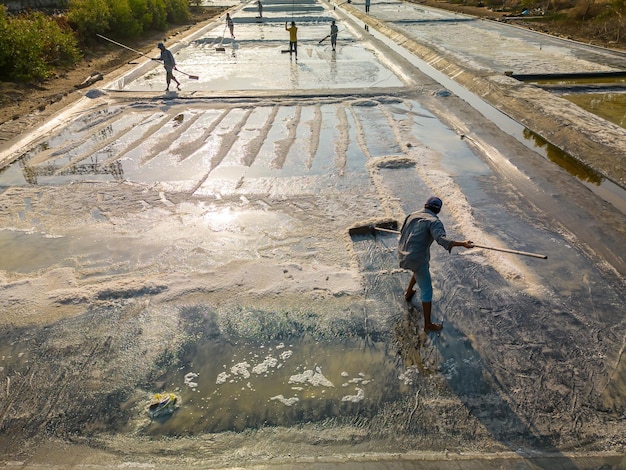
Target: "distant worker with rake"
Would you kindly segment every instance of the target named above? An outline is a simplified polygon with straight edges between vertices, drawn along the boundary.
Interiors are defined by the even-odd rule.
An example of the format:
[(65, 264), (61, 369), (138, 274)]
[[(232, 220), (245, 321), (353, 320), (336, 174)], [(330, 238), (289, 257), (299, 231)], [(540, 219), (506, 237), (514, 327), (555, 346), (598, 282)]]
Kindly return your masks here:
[(414, 287), (417, 282), (419, 288), (423, 311), (425, 332), (436, 332), (442, 329), (443, 325), (431, 322), (431, 315), (433, 290), (429, 264), (430, 258), (430, 247), (434, 241), (450, 252), (454, 246), (462, 246), (469, 249), (474, 246), (472, 241), (456, 241), (448, 239), (443, 224), (437, 216), (441, 209), (443, 204), (441, 199), (437, 197), (430, 197), (425, 203), (424, 208), (407, 216), (401, 229), (398, 250), (399, 266), (412, 271), (411, 279), (404, 295), (408, 303), (415, 293)]
[(163, 61), (164, 67), (166, 71), (166, 81), (167, 87), (165, 91), (169, 91), (170, 82), (173, 80), (177, 85), (177, 90), (180, 90), (180, 83), (173, 75), (173, 71), (176, 67), (176, 63), (173, 54), (167, 49), (165, 47), (163, 43), (158, 43), (158, 47), (161, 51), (160, 59), (159, 60)]
[(285, 28), (289, 33), (290, 36), (289, 47), (290, 58), (292, 53), (295, 53), (295, 57), (297, 62), (297, 32), (298, 28), (293, 20), (289, 28), (286, 21), (285, 24)]
[(330, 37), (331, 41), (332, 51), (335, 51), (337, 42), (338, 27), (336, 24), (335, 20), (333, 20), (330, 29)]
[(229, 29), (230, 33), (232, 39), (235, 39), (234, 30), (234, 23), (228, 12), (226, 15), (226, 22)]

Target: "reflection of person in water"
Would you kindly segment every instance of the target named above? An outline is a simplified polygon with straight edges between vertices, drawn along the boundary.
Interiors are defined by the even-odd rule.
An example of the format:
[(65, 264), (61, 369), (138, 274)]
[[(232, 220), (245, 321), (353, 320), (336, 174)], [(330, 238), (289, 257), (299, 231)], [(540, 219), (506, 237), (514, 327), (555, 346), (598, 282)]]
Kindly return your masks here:
[(447, 238), (444, 226), (437, 216), (442, 207), (442, 201), (437, 197), (432, 197), (427, 200), (424, 208), (407, 216), (402, 226), (398, 248), (399, 266), (411, 270), (412, 274), (409, 284), (405, 292), (405, 298), (408, 303), (415, 293), (414, 287), (416, 283), (419, 287), (424, 319), (424, 331), (428, 332), (441, 330), (444, 326), (431, 322), (432, 297), (433, 291), (429, 265), (430, 257), (430, 247), (434, 241), (450, 252), (453, 247), (460, 246), (467, 248), (473, 248), (473, 241), (455, 241)]
[(290, 37), (289, 48), (290, 58), (292, 53), (295, 53), (295, 57), (297, 61), (297, 26), (293, 20), (290, 27), (287, 26), (287, 22), (285, 22), (285, 29), (289, 31)]

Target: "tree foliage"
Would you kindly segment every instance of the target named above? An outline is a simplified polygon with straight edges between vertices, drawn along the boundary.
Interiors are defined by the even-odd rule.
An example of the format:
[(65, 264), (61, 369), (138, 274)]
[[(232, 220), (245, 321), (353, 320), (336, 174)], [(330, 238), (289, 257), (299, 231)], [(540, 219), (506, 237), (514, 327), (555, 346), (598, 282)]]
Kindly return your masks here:
[(110, 25), (112, 18), (112, 14), (108, 0), (70, 0), (69, 5), (69, 10), (67, 14), (67, 20), (82, 38), (93, 36), (97, 32), (104, 32), (109, 30)]
[(138, 37), (150, 30), (165, 30), (169, 23), (181, 23), (189, 19), (189, 12), (187, 0), (69, 0), (68, 12), (63, 16), (48, 16), (40, 12), (32, 12), (9, 16), (5, 5), (0, 4), (0, 79), (21, 81), (44, 80), (52, 74), (55, 67), (74, 65), (81, 59), (81, 54), (78, 43), (89, 44), (97, 39), (96, 33), (109, 34), (115, 37), (124, 38)]
[(186, 21), (189, 17), (189, 13), (187, 0), (70, 0), (69, 4), (68, 21), (80, 34), (87, 43), (94, 38), (96, 33), (110, 33), (116, 37), (124, 37), (128, 38), (137, 37), (147, 31), (154, 30), (165, 30), (169, 23), (180, 23)]
[(7, 15), (5, 5), (0, 5), (0, 79), (25, 81), (34, 80), (44, 80), (52, 74), (55, 67), (70, 66), (80, 60), (81, 55), (74, 32), (61, 19), (47, 16), (40, 12), (28, 13), (12, 16)]

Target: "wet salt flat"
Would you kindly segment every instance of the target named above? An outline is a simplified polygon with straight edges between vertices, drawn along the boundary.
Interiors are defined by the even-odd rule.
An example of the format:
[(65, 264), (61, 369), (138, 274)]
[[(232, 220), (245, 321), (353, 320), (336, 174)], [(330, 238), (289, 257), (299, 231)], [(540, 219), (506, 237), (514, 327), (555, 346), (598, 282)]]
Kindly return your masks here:
[[(626, 396), (624, 350), (624, 213), (586, 189), (576, 177), (517, 140), (377, 40), (347, 14), (324, 3), (264, 3), (264, 21), (257, 22), (254, 2), (234, 7), (236, 43), (224, 38), (222, 19), (169, 43), (182, 71), (199, 75), (198, 81), (181, 77), (183, 91), (164, 93), (163, 67), (150, 60), (88, 92), (84, 100), (1, 156), (0, 161), (12, 160), (0, 172), (3, 209), (0, 213), (0, 365), (2, 429), (21, 429), (5, 441), (7, 457), (27, 467), (67, 463), (67, 453), (77, 449), (96, 467), (146, 465), (169, 469), (184, 464), (227, 467), (273, 462), (346, 462), (356, 456), (405, 456), (414, 453), (510, 452), (530, 467), (553, 468), (531, 456), (545, 451), (572, 469), (571, 448), (623, 456)], [(546, 261), (483, 249), (445, 251), (433, 245), (434, 319), (445, 324), (441, 334), (423, 334), (419, 300), (406, 304), (403, 294), (410, 274), (397, 266), (397, 236), (389, 233), (350, 236), (348, 229), (386, 220), (401, 221), (433, 193), (445, 200), (441, 217), (451, 238), (549, 255)], [(377, 1), (372, 8), (393, 22), (422, 24), (422, 6)], [(151, 420), (147, 408), (155, 393), (173, 393), (180, 399), (171, 415)], [(284, 20), (301, 24), (298, 61), (281, 52), (287, 44)], [(319, 41), (327, 34), (329, 18), (337, 18), (341, 31), (337, 52)], [(463, 51), (487, 67), (485, 51)], [(461, 34), (495, 35), (488, 27)]]
[[(5, 170), (0, 181), (5, 186), (32, 184), (57, 184), (72, 181), (121, 181), (172, 184), (180, 189), (209, 194), (253, 190), (256, 182), (263, 178), (273, 179), (307, 177), (314, 186), (317, 176), (351, 177), (349, 187), (359, 183), (358, 178), (369, 178), (366, 163), (369, 158), (403, 154), (404, 143), (398, 140), (398, 127), (413, 125), (417, 138), (434, 148), (451, 150), (448, 158), (453, 159), (456, 152), (468, 152), (466, 144), (458, 141), (455, 133), (441, 124), (415, 100), (375, 96), (371, 98), (329, 98), (317, 103), (307, 99), (277, 105), (274, 100), (258, 101), (254, 107), (243, 107), (238, 103), (171, 100), (164, 103), (142, 102), (101, 106), (89, 112), (56, 135), (49, 136), (23, 154), (17, 162)], [(301, 190), (308, 192), (316, 188), (304, 186)], [(427, 133), (422, 123), (429, 124)], [(296, 186), (287, 191), (299, 191)]]
[[(222, 23), (213, 23), (185, 42), (185, 48), (174, 44), (173, 51), (180, 70), (198, 76), (199, 80), (188, 80), (182, 75), (184, 93), (208, 91), (277, 90), (357, 89), (361, 91), (370, 89), (404, 86), (402, 78), (388, 68), (385, 57), (368, 42), (363, 40), (363, 33), (352, 23), (344, 22), (321, 4), (312, 1), (291, 4), (278, 2), (266, 2), (265, 16), (261, 19), (256, 8), (247, 6), (232, 13), (235, 35), (233, 39)], [(113, 85), (129, 91), (163, 91), (163, 68), (153, 65), (153, 70), (128, 84), (124, 80)], [(285, 22), (295, 21), (298, 27), (298, 58), (283, 51), (289, 50), (289, 34), (285, 29)], [(332, 19), (336, 21), (339, 28), (339, 48), (333, 52), (328, 36)]]
[(619, 71), (623, 70), (623, 58), (613, 53), (606, 53), (602, 49), (582, 46), (575, 48), (570, 47), (566, 41), (556, 39), (520, 28), (508, 27), (466, 15), (438, 10), (424, 6), (419, 6), (397, 1), (385, 1), (375, 6), (375, 16), (392, 24), (416, 38), (452, 54), (462, 63), (477, 70), (521, 73), (530, 74)]

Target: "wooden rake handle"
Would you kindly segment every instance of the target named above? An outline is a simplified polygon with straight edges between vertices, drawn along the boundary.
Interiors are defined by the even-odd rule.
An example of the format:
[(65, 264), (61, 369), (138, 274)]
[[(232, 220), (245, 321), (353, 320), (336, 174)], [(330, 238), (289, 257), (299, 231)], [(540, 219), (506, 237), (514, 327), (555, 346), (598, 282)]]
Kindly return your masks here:
[(547, 255), (538, 254), (534, 253), (515, 250), (510, 249), (500, 248), (485, 246), (477, 244), (473, 244), (473, 248), (480, 248), (508, 253), (526, 256), (538, 258), (543, 259), (547, 259)]
[[(547, 255), (538, 254), (534, 253), (502, 248), (491, 247), (477, 244), (473, 243), (473, 248), (479, 248), (508, 253), (526, 256), (533, 257), (541, 259), (547, 259)], [(373, 227), (378, 231), (396, 234), (400, 234), (400, 232), (396, 230), (388, 229), (380, 227)]]

